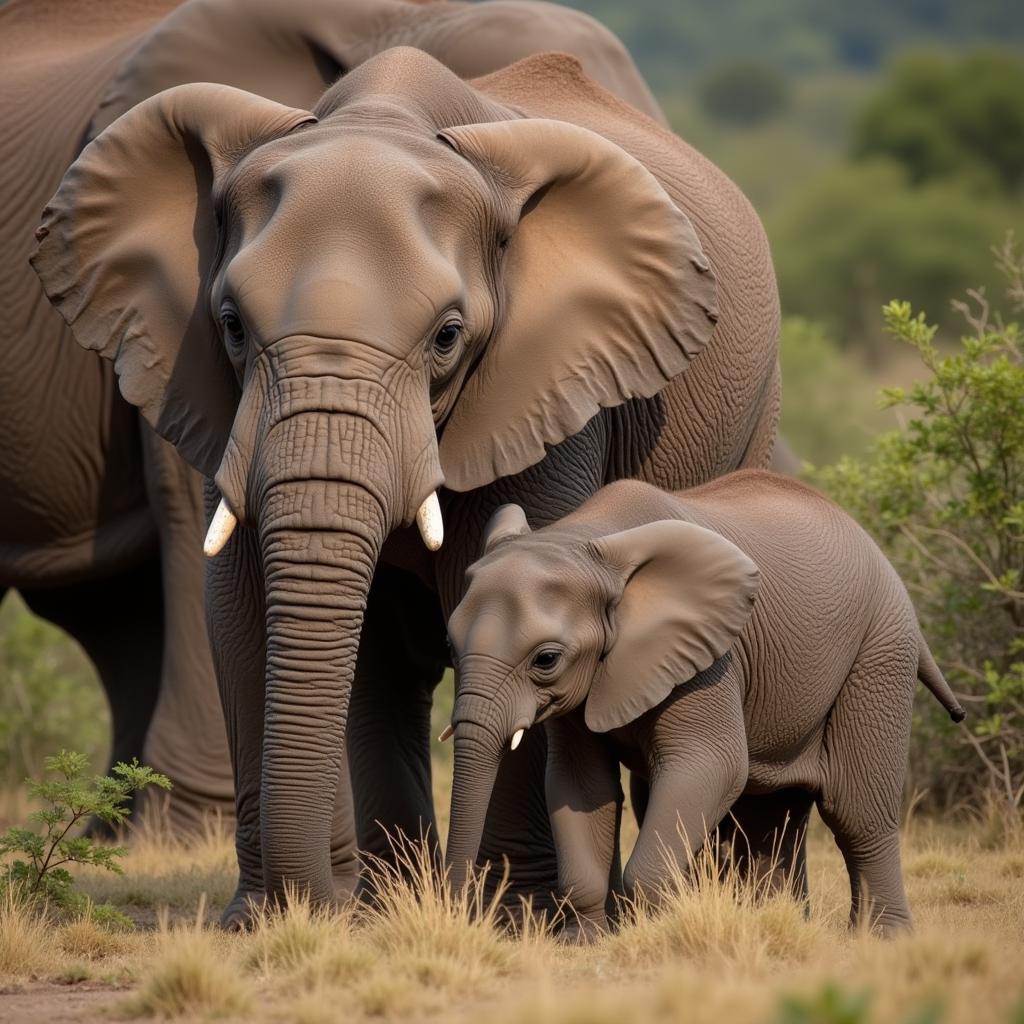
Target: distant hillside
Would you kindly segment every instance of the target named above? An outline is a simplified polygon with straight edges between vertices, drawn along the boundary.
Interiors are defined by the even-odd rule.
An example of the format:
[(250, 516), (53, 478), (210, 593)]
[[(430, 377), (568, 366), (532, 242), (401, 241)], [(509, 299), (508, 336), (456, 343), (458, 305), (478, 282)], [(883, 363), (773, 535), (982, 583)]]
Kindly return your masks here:
[(660, 91), (670, 91), (682, 78), (723, 61), (752, 58), (792, 71), (836, 69), (871, 70), (883, 64), (891, 51), (910, 45), (943, 45), (957, 48), (982, 43), (1024, 47), (1024, 2), (1015, 0), (879, 0), (725, 0), (561, 0), (600, 19), (624, 39), (644, 73)]

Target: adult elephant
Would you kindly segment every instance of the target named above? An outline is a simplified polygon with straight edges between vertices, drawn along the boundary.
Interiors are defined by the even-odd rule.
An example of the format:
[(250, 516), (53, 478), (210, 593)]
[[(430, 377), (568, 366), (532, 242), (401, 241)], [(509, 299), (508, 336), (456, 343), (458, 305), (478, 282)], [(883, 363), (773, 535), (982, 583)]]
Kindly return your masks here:
[(192, 0), (179, 6), (177, 0), (15, 0), (0, 11), (0, 178), (3, 182), (0, 281), (4, 315), (0, 330), (0, 437), (0, 594), (16, 586), (35, 611), (63, 627), (80, 641), (99, 670), (113, 713), (113, 760), (141, 757), (173, 778), (171, 824), (192, 829), (208, 809), (233, 810), (231, 769), (202, 608), (202, 479), (135, 410), (119, 396), (112, 367), (69, 344), (69, 332), (47, 302), (28, 264), (39, 212), (84, 144), (136, 103), (168, 87), (196, 80), (239, 86), (291, 105), (312, 106), (336, 77), (388, 46), (407, 41), (434, 54), (464, 76), (485, 73), (551, 45), (577, 53), (593, 77), (655, 117), (660, 113), (624, 48), (607, 30), (582, 14), (549, 4), (496, 0), (477, 5), (375, 0)]
[[(240, 888), (224, 920), (242, 921), (249, 897), (297, 883), (319, 901), (350, 893), (356, 877), (356, 820), (400, 827), (411, 836), (430, 824), (429, 695), (447, 662), (444, 617), (461, 595), (463, 571), (495, 506), (516, 500), (536, 525), (562, 517), (610, 479), (632, 475), (677, 488), (770, 459), (778, 416), (777, 297), (768, 248), (757, 217), (734, 185), (689, 146), (596, 84), (567, 55), (539, 55), (469, 84), (417, 49), (397, 48), (371, 59), (327, 91), (311, 113), (220, 85), (179, 86), (138, 105), (95, 140), (71, 167), (44, 217), (33, 265), (79, 343), (115, 362), (122, 394), (209, 481), (208, 600), (237, 781)], [(557, 878), (542, 789), (543, 737), (532, 734), (498, 779), (481, 854), (509, 859), (514, 891), (550, 892)], [(442, 528), (436, 493), (442, 488), (448, 542), (438, 550)], [(363, 828), (358, 844), (380, 850), (383, 838)]]

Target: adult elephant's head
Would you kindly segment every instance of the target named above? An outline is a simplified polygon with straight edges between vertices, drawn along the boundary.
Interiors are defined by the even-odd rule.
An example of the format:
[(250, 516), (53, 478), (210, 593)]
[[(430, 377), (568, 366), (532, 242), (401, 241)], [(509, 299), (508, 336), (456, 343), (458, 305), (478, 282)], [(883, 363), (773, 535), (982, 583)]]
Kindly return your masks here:
[(464, 491), (524, 469), (604, 407), (654, 393), (687, 365), (709, 336), (714, 318), (714, 284), (692, 227), (648, 171), (616, 145), (571, 124), (513, 117), (417, 50), (395, 50), (373, 59), (326, 93), (315, 115), (221, 85), (186, 85), (163, 92), (124, 114), (82, 152), (45, 213), (33, 262), (48, 295), (85, 346), (114, 361), (122, 393), (194, 468), (215, 479), (223, 499), (207, 540), (210, 554), (226, 541), (236, 521), (258, 532), (266, 579), (267, 691), (263, 784), (264, 859), (268, 885), (279, 892), (285, 878), (309, 885), (315, 898), (330, 895), (329, 830), (345, 717), (367, 592), (382, 543), (391, 530), (420, 518), (429, 548), (441, 544), (441, 526), (430, 496), (443, 485)]

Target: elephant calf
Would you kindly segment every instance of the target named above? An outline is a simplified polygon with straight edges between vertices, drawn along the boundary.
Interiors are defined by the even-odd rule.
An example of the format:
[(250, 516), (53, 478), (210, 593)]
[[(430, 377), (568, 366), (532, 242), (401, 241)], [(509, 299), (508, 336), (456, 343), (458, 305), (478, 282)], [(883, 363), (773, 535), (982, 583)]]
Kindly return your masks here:
[(521, 508), (507, 504), (494, 513), (486, 531), (484, 556), (468, 570), (468, 590), (448, 624), (460, 674), (453, 718), (455, 769), (448, 860), (456, 885), (476, 855), (492, 783), (505, 750), (515, 750), (526, 728), (548, 721), (547, 801), (558, 853), (560, 889), (570, 896), (585, 934), (605, 928), (608, 893), (618, 887), (618, 829), (621, 811), (620, 762), (648, 784), (637, 789), (640, 836), (622, 875), (625, 893), (656, 896), (668, 877), (667, 853), (683, 866), (734, 805), (754, 862), (765, 863), (776, 843), (791, 885), (807, 893), (801, 837), (813, 801), (844, 854), (851, 881), (853, 922), (865, 914), (884, 933), (911, 927), (900, 867), (898, 825), (915, 679), (921, 679), (957, 722), (964, 713), (926, 647), (907, 591), (876, 545), (850, 517), (809, 487), (756, 469), (735, 473), (698, 488), (672, 494), (633, 480), (613, 483), (556, 524), (531, 533)]

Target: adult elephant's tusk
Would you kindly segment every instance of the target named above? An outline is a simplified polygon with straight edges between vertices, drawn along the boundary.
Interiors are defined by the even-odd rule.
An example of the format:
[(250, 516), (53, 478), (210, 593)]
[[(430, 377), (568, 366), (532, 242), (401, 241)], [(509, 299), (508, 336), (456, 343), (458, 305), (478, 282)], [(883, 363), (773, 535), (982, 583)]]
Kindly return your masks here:
[(227, 506), (226, 501), (222, 498), (216, 510), (205, 539), (203, 550), (206, 557), (214, 557), (221, 551), (231, 536), (238, 522), (236, 517)]
[(444, 728), (442, 732), (438, 737), (439, 742), (445, 742), (451, 738), (454, 733), (454, 727), (450, 724)]
[(510, 749), (513, 751), (517, 749), (525, 733), (525, 729), (521, 728), (514, 733), (510, 743)]
[(416, 517), (417, 524), (424, 543), (431, 552), (439, 550), (443, 542), (443, 522), (441, 510), (436, 491), (432, 491), (419, 507)]

